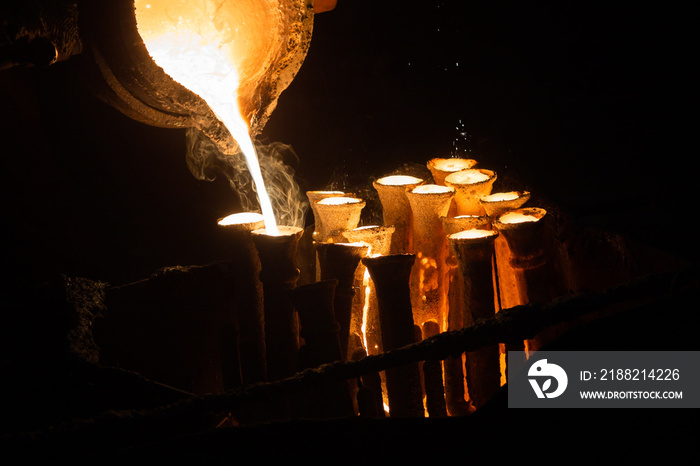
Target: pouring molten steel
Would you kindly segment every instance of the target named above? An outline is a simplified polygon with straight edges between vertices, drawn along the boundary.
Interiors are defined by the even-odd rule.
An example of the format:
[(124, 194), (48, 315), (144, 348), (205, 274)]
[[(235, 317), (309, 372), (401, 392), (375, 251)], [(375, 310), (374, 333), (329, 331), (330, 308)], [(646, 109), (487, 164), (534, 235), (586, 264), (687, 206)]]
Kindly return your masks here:
[(284, 55), (287, 21), (284, 6), (276, 0), (135, 0), (135, 10), (138, 29), (153, 60), (172, 78), (202, 98), (228, 129), (244, 156), (255, 186), (268, 234), (280, 234), (250, 133), (251, 105), (255, 105), (258, 84)]

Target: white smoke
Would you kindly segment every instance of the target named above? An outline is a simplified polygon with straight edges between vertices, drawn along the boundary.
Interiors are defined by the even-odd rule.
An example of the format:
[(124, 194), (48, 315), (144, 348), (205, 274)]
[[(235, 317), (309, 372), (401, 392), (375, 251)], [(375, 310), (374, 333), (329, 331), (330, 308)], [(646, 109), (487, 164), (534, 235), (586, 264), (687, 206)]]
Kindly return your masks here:
[[(309, 207), (307, 199), (294, 177), (295, 172), (291, 164), (299, 161), (291, 146), (277, 142), (266, 144), (255, 142), (256, 150), (264, 182), (271, 201), (276, 220), (279, 225), (289, 225), (303, 228), (307, 211)], [(197, 179), (211, 181), (220, 175), (226, 176), (232, 188), (239, 196), (243, 211), (252, 212), (260, 212), (256, 188), (248, 169), (245, 158), (239, 150), (232, 155), (225, 154), (208, 138), (196, 128), (188, 128), (186, 133), (187, 137), (187, 163), (190, 170)]]

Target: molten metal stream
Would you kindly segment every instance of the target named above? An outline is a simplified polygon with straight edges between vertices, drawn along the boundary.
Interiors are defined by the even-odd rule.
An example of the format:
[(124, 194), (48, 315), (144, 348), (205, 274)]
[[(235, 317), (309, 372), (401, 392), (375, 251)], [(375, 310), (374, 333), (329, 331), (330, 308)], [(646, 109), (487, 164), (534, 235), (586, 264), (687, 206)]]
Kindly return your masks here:
[[(369, 347), (367, 335), (367, 328), (371, 296), (370, 277), (369, 272), (366, 268), (363, 275), (364, 301), (362, 311), (362, 322), (361, 326), (362, 338), (364, 346), (367, 350), (368, 354), (373, 354), (369, 352)], [(377, 349), (375, 344), (374, 352)], [(368, 256), (370, 256), (369, 251), (368, 252)]]
[(266, 190), (255, 149), (249, 134), (249, 126), (241, 113), (238, 101), (240, 79), (238, 67), (251, 51), (240, 47), (247, 47), (254, 50), (262, 45), (241, 35), (246, 29), (252, 27), (244, 22), (240, 24), (222, 23), (222, 13), (226, 12), (221, 3), (206, 0), (195, 2), (147, 0), (135, 0), (136, 16), (139, 31), (152, 58), (172, 78), (205, 100), (212, 110), (225, 125), (241, 149), (256, 187), (258, 198), (268, 233), (272, 235), (279, 234), (270, 199)]

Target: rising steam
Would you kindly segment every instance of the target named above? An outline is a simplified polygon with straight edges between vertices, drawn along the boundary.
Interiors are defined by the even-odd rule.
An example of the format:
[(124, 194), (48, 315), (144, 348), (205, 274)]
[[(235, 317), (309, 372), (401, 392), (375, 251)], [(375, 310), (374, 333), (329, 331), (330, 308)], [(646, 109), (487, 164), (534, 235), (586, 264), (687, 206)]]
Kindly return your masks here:
[[(273, 209), (278, 224), (304, 228), (305, 217), (309, 204), (294, 177), (295, 171), (287, 161), (296, 161), (297, 157), (291, 146), (278, 142), (267, 144), (256, 143), (256, 150), (262, 174)], [(187, 163), (190, 170), (197, 179), (210, 181), (221, 175), (226, 176), (232, 188), (239, 196), (243, 211), (260, 212), (256, 187), (251, 178), (244, 155), (239, 151), (231, 155), (225, 154), (209, 139), (200, 131), (195, 128), (187, 128)]]

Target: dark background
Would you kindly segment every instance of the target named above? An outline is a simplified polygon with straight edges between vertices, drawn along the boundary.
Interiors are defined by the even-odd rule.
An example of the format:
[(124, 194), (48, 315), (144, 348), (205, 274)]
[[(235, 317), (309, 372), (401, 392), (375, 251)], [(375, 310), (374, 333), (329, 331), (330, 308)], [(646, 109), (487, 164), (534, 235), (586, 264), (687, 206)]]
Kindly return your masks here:
[[(335, 10), (316, 16), (311, 48), (298, 76), (282, 96), (262, 137), (291, 145), (298, 156), (297, 175), (303, 190), (336, 187), (360, 191), (374, 179), (408, 163), (423, 165), (429, 158), (449, 156), (459, 121), (473, 134), (473, 150), (482, 167), (497, 170), (499, 178), (517, 177), (533, 194), (532, 206), (539, 198), (551, 200), (582, 223), (621, 233), (677, 255), (695, 259), (692, 237), (693, 222), (684, 220), (683, 213), (692, 203), (694, 85), (691, 81), (690, 13), (680, 7), (638, 2), (522, 2), (516, 6), (484, 1), (394, 1), (340, 0)], [(237, 198), (223, 178), (210, 182), (196, 180), (185, 165), (185, 131), (152, 127), (133, 121), (89, 94), (77, 78), (78, 69), (72, 59), (45, 69), (13, 69), (0, 73), (1, 259), (6, 273), (5, 288), (12, 292), (60, 273), (120, 284), (144, 278), (162, 266), (205, 264), (226, 257), (226, 244), (214, 222), (237, 208)]]

